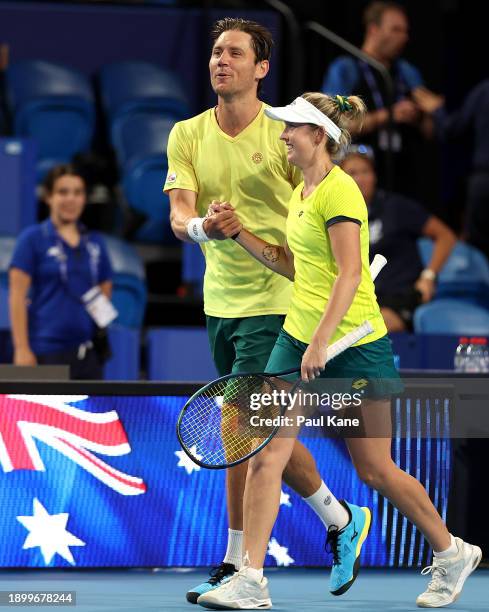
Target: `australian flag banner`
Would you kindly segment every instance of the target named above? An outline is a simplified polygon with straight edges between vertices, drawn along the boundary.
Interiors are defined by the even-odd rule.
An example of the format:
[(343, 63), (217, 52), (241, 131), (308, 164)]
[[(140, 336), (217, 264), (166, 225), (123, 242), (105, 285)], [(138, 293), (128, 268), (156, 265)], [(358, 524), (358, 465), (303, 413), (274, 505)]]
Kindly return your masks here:
[[(0, 567), (192, 567), (216, 565), (222, 560), (225, 551), (227, 532), (224, 471), (203, 469), (193, 463), (179, 447), (174, 429), (177, 417), (187, 398), (182, 396), (124, 396), (0, 395)], [(378, 495), (359, 481), (342, 440), (308, 438), (303, 440), (315, 458), (321, 475), (336, 496), (372, 509), (374, 520), (371, 533), (362, 553), (362, 564), (372, 566), (401, 565), (421, 565), (429, 552), (420, 535)], [(324, 566), (330, 562), (324, 551), (325, 530), (321, 522), (297, 494), (283, 485), (279, 515), (268, 546), (266, 565)], [(436, 468), (436, 457), (449, 457), (448, 440), (427, 440), (411, 448), (409, 440), (393, 440), (393, 456), (400, 466), (416, 473), (429, 488), (442, 514), (446, 513), (450, 464), (445, 461), (443, 469)]]

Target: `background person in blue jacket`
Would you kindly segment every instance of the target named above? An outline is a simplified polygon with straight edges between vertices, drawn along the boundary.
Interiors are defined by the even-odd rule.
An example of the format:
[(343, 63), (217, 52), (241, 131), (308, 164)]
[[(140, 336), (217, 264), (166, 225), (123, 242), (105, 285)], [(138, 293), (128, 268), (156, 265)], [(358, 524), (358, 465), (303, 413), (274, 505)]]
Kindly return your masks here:
[[(392, 139), (393, 162), (394, 168), (392, 188), (403, 194), (418, 197), (423, 193), (423, 186), (417, 184), (413, 168), (416, 164), (424, 137), (432, 136), (432, 121), (430, 116), (422, 111), (410, 94), (414, 89), (423, 85), (423, 80), (419, 69), (401, 57), (409, 40), (409, 23), (405, 8), (397, 3), (388, 1), (374, 1), (367, 6), (363, 15), (365, 34), (362, 50), (389, 70), (394, 83), (394, 99), (393, 112), (394, 128)], [(365, 63), (351, 56), (340, 56), (331, 63), (325, 76), (322, 89), (324, 93), (348, 95), (354, 93), (362, 98), (368, 109), (361, 133), (361, 142), (372, 147), (376, 158), (380, 185), (385, 186), (385, 153), (388, 146), (387, 126), (389, 117), (387, 107), (389, 101), (384, 81), (378, 72)]]
[(18, 238), (10, 266), (9, 277), (9, 293), (11, 326), (14, 349), (14, 365), (65, 364), (70, 365), (71, 379), (102, 379), (103, 358), (97, 326), (82, 297), (93, 288), (107, 308), (111, 308), (110, 302), (105, 301), (110, 297), (112, 286), (112, 272), (104, 240), (98, 235), (87, 231), (79, 221), (86, 202), (86, 184), (79, 172), (72, 165), (60, 165), (51, 170), (44, 182), (44, 198), (50, 209), (50, 216), (46, 221), (25, 229)]

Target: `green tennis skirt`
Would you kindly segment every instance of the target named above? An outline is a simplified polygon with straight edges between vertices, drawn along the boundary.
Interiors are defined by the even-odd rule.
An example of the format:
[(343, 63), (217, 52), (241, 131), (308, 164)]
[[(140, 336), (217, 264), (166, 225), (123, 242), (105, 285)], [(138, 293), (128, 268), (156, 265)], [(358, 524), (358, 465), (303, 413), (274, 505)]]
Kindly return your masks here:
[[(362, 390), (364, 397), (372, 399), (388, 398), (402, 392), (404, 387), (394, 363), (390, 338), (386, 335), (377, 340), (357, 346), (349, 348), (326, 364), (325, 368), (320, 377), (322, 379), (335, 379), (335, 386), (338, 385), (338, 391)], [(294, 338), (282, 328), (280, 332), (267, 364), (266, 371), (271, 373), (294, 368), (299, 368), (308, 345)], [(289, 381), (297, 380), (297, 375), (290, 375)]]

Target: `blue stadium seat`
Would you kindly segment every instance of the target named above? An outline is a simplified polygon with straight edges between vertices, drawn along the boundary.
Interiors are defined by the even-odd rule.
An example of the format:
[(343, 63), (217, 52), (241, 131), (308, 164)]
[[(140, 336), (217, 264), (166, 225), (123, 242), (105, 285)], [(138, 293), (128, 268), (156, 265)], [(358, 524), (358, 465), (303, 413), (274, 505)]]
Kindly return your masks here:
[(416, 333), (430, 334), (475, 335), (489, 336), (489, 312), (481, 307), (454, 299), (440, 299), (421, 306), (415, 311), (414, 318), (414, 329)]
[(112, 355), (111, 359), (105, 364), (104, 371), (104, 379), (107, 380), (117, 381), (138, 380), (140, 368), (140, 330), (126, 328), (119, 325), (112, 325), (109, 330), (109, 338), (111, 347)]
[(146, 217), (146, 221), (135, 236), (136, 240), (169, 244), (176, 244), (176, 240), (171, 230), (169, 219), (169, 197), (161, 192), (167, 171), (166, 148), (170, 131), (175, 120), (167, 116), (148, 115), (143, 113), (122, 116), (115, 122), (113, 130), (113, 143), (121, 169), (123, 190), (130, 207)]
[(144, 267), (139, 257), (132, 247), (123, 241), (112, 236), (104, 235), (113, 271), (113, 290), (112, 301), (119, 314), (115, 322), (122, 326), (136, 328), (142, 325), (146, 308), (147, 294)]
[(8, 287), (2, 282), (0, 285), (0, 330), (6, 330), (10, 329), (9, 316), (8, 293)]
[(0, 236), (0, 330), (10, 330), (8, 299), (8, 272), (10, 263), (15, 246), (16, 238), (8, 236)]
[(431, 258), (433, 247), (433, 241), (428, 238), (418, 238), (417, 243), (418, 251), (424, 266), (427, 266)]
[[(489, 263), (484, 255), (476, 248), (466, 243), (457, 242), (438, 278), (436, 298), (454, 297), (467, 302), (471, 302), (489, 308)], [(424, 266), (429, 263), (434, 245), (430, 239), (423, 238), (418, 241), (418, 247)]]
[(203, 292), (203, 282), (205, 270), (205, 258), (201, 249), (198, 245), (185, 242), (182, 245), (182, 281), (192, 286), (196, 292), (202, 294)]
[[(12, 255), (14, 251), (16, 238), (9, 236), (0, 236), (0, 331), (5, 330), (10, 331), (10, 322), (8, 300), (8, 272)], [(4, 339), (0, 339), (1, 344)], [(5, 352), (0, 349), (0, 353)]]
[(154, 115), (142, 113), (134, 113), (119, 118), (115, 121), (112, 134), (112, 143), (115, 150), (118, 162), (123, 171), (127, 171), (128, 167), (143, 158), (155, 156), (161, 159), (164, 155), (166, 163), (166, 152), (169, 134), (176, 120), (168, 115)]
[[(36, 142), (32, 139), (20, 138), (0, 138), (0, 200), (1, 204), (0, 227), (0, 235), (11, 236), (17, 236), (24, 228), (35, 223), (37, 219), (37, 212), (38, 204), (36, 196), (37, 165), (38, 151)], [(1, 252), (0, 257), (4, 256)]]
[(7, 97), (13, 117), (14, 134), (18, 136), (28, 136), (37, 140), (39, 148), (38, 180), (55, 164), (69, 162), (75, 154), (89, 149), (93, 135), (95, 122), (94, 101), (90, 83), (84, 75), (70, 68), (43, 61), (23, 61), (12, 65), (7, 72)]
[(134, 236), (137, 241), (177, 244), (169, 223), (169, 198), (162, 193), (162, 187), (167, 171), (166, 149), (169, 133), (175, 122), (188, 116), (189, 110), (185, 95), (176, 75), (153, 64), (137, 61), (125, 61), (104, 66), (99, 74), (103, 106), (108, 117), (110, 137), (115, 150), (121, 173), (123, 190), (130, 207), (142, 215), (145, 220)]
[(100, 73), (100, 82), (103, 105), (108, 116), (110, 125), (118, 118), (126, 114), (141, 112), (160, 115), (169, 114), (177, 120), (188, 116), (188, 107), (185, 95), (178, 79), (175, 74), (150, 63), (138, 61), (123, 61), (104, 66)]
[(9, 267), (14, 250), (16, 241), (16, 238), (11, 236), (0, 236), (0, 285), (3, 281), (3, 280), (8, 278), (8, 273)]
[(218, 375), (212, 359), (207, 332), (205, 328), (176, 328), (167, 327), (163, 328), (155, 328), (148, 331), (147, 336), (147, 364), (148, 380), (175, 381), (207, 381), (215, 379)]
[(168, 170), (166, 156), (161, 154), (157, 156), (149, 156), (134, 160), (128, 167), (123, 176), (123, 190), (130, 207), (145, 216), (145, 220), (134, 236), (136, 241), (155, 243), (162, 243), (168, 246), (179, 244), (172, 231), (170, 221), (170, 209), (169, 196), (162, 191), (164, 182)]
[(15, 246), (16, 238), (9, 236), (0, 236), (0, 330), (10, 330), (8, 296), (8, 272), (10, 263)]

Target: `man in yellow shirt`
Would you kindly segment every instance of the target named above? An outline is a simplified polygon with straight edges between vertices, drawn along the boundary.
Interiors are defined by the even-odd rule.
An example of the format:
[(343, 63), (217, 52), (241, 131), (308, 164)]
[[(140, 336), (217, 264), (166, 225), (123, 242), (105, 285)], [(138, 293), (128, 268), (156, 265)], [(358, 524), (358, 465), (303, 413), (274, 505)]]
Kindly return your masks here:
[[(268, 118), (264, 112), (266, 105), (258, 98), (261, 82), (268, 72), (273, 41), (270, 32), (256, 22), (227, 18), (216, 23), (212, 33), (213, 45), (209, 64), (211, 83), (218, 98), (217, 106), (174, 126), (168, 144), (169, 169), (164, 189), (170, 196), (172, 229), (180, 240), (200, 243), (206, 257), (206, 270), (204, 282), (204, 307), (213, 357), (220, 376), (232, 372), (263, 371), (283, 323), (291, 296), (291, 284), (289, 280), (269, 270), (253, 259), (232, 240), (225, 240), (238, 234), (241, 228), (233, 211), (217, 207), (206, 217), (211, 202), (232, 202), (242, 222), (265, 241), (284, 245), (288, 202), (295, 186), (302, 180), (302, 174), (288, 163), (285, 149), (279, 138), (283, 125)], [(340, 528), (350, 520), (347, 510), (331, 493), (319, 475), (313, 458), (301, 442), (296, 442), (291, 459), (284, 473), (284, 481), (301, 495), (328, 528), (332, 523)], [(186, 599), (194, 604), (200, 595), (213, 589), (242, 566), (243, 496), (247, 468), (245, 464), (227, 470), (228, 544), (224, 560), (209, 580), (188, 592)]]

